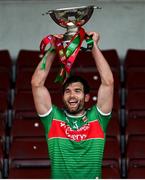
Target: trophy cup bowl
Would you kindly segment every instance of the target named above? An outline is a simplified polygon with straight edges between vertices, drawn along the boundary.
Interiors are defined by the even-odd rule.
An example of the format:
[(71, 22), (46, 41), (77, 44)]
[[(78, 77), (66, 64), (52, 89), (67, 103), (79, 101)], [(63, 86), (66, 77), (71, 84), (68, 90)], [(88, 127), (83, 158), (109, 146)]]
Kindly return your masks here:
[(62, 27), (67, 29), (66, 34), (65, 32), (63, 41), (70, 41), (72, 37), (76, 34), (80, 26), (83, 26), (90, 18), (91, 17), (94, 10), (95, 6), (82, 6), (78, 7), (64, 8), (53, 10), (49, 10), (47, 14), (49, 14), (56, 24), (57, 24)]

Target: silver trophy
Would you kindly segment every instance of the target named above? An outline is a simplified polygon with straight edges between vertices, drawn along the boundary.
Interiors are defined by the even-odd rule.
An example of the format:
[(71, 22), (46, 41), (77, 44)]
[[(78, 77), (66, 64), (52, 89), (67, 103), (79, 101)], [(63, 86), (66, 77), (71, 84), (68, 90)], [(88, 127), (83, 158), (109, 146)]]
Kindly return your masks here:
[(94, 9), (94, 8), (101, 9), (101, 7), (96, 7), (92, 5), (93, 6), (82, 6), (78, 7), (64, 8), (54, 10), (50, 10), (45, 14), (49, 14), (51, 17), (58, 25), (67, 29), (65, 34), (64, 35), (64, 41), (70, 41), (72, 38), (77, 32), (81, 26), (82, 26), (89, 20), (93, 13)]

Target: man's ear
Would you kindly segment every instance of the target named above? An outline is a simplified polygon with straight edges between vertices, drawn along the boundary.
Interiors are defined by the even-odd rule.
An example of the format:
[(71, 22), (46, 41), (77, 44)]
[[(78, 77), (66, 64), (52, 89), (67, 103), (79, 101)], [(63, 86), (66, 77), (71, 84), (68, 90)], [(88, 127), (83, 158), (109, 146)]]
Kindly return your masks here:
[(85, 102), (88, 102), (90, 98), (90, 94), (86, 94), (85, 97)]

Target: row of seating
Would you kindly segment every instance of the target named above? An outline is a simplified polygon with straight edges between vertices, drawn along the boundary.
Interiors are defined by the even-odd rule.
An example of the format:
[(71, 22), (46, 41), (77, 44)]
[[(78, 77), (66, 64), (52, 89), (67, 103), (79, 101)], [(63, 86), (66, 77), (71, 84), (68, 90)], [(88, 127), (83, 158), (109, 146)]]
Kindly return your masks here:
[[(31, 77), (36, 67), (40, 60), (39, 51), (25, 50), (21, 50), (15, 64), (12, 64), (10, 56), (7, 50), (2, 50), (0, 53), (0, 99), (1, 103), (0, 110), (0, 130), (1, 144), (0, 155), (1, 161), (0, 168), (2, 171), (2, 176), (5, 178), (47, 178), (50, 174), (50, 164), (47, 152), (46, 143), (44, 137), (44, 131), (35, 110), (31, 89)], [(114, 76), (115, 85), (114, 98), (114, 102), (112, 118), (108, 127), (107, 134), (107, 140), (105, 150), (103, 165), (103, 178), (120, 178), (124, 177), (133, 178), (144, 178), (145, 176), (143, 172), (145, 168), (144, 160), (145, 156), (143, 139), (145, 134), (143, 129), (145, 121), (144, 120), (144, 96), (145, 92), (144, 81), (145, 65), (143, 59), (145, 59), (145, 50), (128, 50), (124, 63), (121, 63), (116, 50), (106, 50), (102, 51), (110, 65)], [(97, 92), (100, 82), (100, 78), (95, 66), (94, 61), (89, 51), (84, 52), (82, 50), (77, 57), (72, 69), (71, 73), (81, 75), (87, 79), (91, 87), (91, 100), (88, 105), (89, 106), (93, 104), (97, 101)], [(60, 84), (53, 83), (58, 72), (60, 64), (56, 56), (49, 75), (46, 81), (46, 85), (49, 89), (52, 97), (52, 101), (58, 106), (62, 107)]]

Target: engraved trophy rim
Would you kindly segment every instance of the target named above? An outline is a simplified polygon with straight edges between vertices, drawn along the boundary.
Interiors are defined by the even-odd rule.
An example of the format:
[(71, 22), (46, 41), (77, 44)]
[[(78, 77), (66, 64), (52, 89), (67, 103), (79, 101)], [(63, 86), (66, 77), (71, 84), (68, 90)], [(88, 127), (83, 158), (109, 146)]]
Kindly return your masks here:
[(93, 5), (88, 5), (90, 6), (78, 6), (72, 7), (62, 8), (58, 8), (54, 10), (49, 10), (48, 13), (51, 13), (55, 11), (63, 11), (66, 10), (64, 11), (69, 10), (74, 10), (78, 9), (91, 8), (92, 7), (93, 8), (97, 8), (97, 7)]

